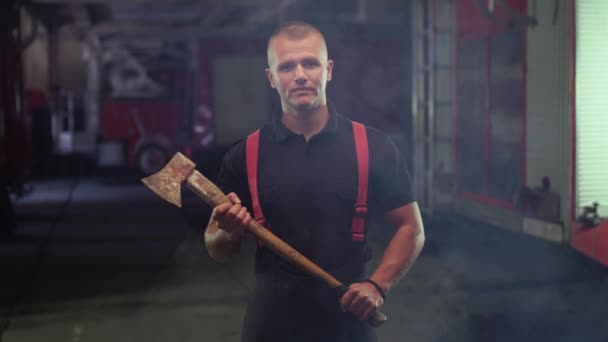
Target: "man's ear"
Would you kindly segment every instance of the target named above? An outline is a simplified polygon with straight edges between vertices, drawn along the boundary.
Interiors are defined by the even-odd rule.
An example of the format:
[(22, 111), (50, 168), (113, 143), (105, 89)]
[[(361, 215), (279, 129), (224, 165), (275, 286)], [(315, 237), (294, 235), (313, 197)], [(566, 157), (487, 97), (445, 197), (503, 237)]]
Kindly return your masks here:
[(266, 68), (265, 71), (266, 71), (266, 75), (270, 83), (271, 88), (275, 89), (276, 87), (274, 82), (273, 75), (269, 68)]
[(329, 59), (327, 62), (327, 81), (331, 81), (332, 77), (333, 64), (333, 60)]

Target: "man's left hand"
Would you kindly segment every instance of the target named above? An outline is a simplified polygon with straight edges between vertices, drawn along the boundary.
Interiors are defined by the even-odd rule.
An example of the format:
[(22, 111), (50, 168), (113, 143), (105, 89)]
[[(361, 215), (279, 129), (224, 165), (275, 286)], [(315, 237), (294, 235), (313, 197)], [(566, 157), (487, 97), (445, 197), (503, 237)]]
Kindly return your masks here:
[(352, 313), (357, 318), (360, 320), (368, 320), (382, 305), (384, 301), (381, 294), (378, 291), (372, 284), (365, 282), (361, 283), (354, 283), (350, 285), (348, 291), (341, 297), (340, 304), (343, 311)]

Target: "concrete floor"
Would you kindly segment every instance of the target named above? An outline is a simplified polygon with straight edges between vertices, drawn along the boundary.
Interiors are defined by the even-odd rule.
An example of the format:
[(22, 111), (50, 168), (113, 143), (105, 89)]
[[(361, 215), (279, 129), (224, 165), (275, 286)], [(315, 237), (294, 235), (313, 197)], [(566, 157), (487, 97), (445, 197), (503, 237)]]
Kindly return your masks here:
[[(138, 182), (89, 179), (37, 182), (33, 193), (16, 201), (19, 229), (16, 241), (0, 243), (0, 341), (5, 342), (40, 341), (239, 341), (246, 298), (252, 287), (252, 266), (253, 242), (246, 243), (242, 254), (225, 264), (217, 264), (207, 256), (200, 238), (210, 210), (190, 193), (185, 193), (184, 209), (172, 208)], [(390, 295), (383, 309), (390, 319), (379, 331), (380, 341), (608, 341), (608, 328), (605, 323), (608, 310), (608, 270), (577, 254), (571, 248), (453, 218), (439, 222), (426, 222), (427, 242), (421, 257), (406, 277)], [(387, 242), (389, 234), (376, 232), (370, 236), (377, 252)]]

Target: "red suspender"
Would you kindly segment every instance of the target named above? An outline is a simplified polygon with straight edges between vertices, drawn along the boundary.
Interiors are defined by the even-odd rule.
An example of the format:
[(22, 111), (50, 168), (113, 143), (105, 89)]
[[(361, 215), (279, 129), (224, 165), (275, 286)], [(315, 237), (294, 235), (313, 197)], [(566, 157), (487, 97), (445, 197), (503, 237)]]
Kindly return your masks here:
[[(354, 209), (354, 213), (352, 223), (352, 241), (365, 241), (365, 219), (367, 212), (367, 200), (369, 169), (369, 150), (366, 130), (363, 124), (352, 122), (358, 167), (358, 194)], [(257, 222), (263, 225), (265, 224), (265, 220), (262, 209), (260, 205), (258, 193), (258, 176), (257, 178), (258, 162), (259, 139), (260, 129), (248, 136), (246, 143), (246, 163), (248, 182), (252, 203), (254, 218)]]
[(365, 127), (363, 124), (352, 122), (357, 159), (358, 169), (358, 193), (355, 207), (355, 211), (352, 222), (352, 241), (365, 241), (365, 219), (367, 212), (367, 196), (368, 188), (369, 166), (369, 152), (367, 136)]
[(259, 137), (260, 129), (248, 136), (246, 143), (246, 164), (249, 188), (251, 196), (254, 218), (260, 224), (264, 225), (265, 221), (261, 206), (260, 205), (258, 193), (258, 178), (257, 176), (258, 164)]

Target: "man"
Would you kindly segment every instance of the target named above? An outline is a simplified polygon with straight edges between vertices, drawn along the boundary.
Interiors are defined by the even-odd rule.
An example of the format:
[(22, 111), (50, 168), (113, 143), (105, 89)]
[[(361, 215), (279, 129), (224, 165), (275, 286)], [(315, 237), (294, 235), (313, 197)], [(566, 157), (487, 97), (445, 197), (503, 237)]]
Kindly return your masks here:
[[(369, 212), (383, 214), (396, 231), (386, 249), (379, 265), (369, 278), (365, 279), (365, 263), (370, 259), (365, 241), (355, 241), (351, 236), (351, 225), (358, 193), (358, 168), (352, 123), (327, 104), (326, 85), (332, 79), (333, 60), (329, 60), (324, 38), (317, 29), (306, 23), (296, 22), (283, 25), (269, 39), (267, 76), (272, 88), (276, 89), (281, 99), (282, 113), (259, 131), (259, 150), (257, 178), (260, 204), (266, 225), (278, 236), (345, 284), (350, 284), (347, 292), (339, 299), (319, 281), (311, 278), (283, 260), (262, 245), (258, 245), (255, 264), (256, 286), (249, 303), (244, 323), (242, 340), (246, 342), (301, 341), (375, 341), (374, 330), (365, 321), (380, 308), (391, 289), (403, 276), (416, 259), (424, 243), (424, 232), (417, 204), (413, 201), (408, 173), (397, 149), (387, 136), (377, 130), (366, 128), (369, 150)], [(221, 260), (237, 251), (247, 225), (253, 219), (248, 211), (252, 204), (248, 183), (246, 161), (246, 141), (233, 147), (225, 156), (217, 183), (228, 195), (231, 202), (215, 207), (205, 233), (206, 247), (213, 258)]]

